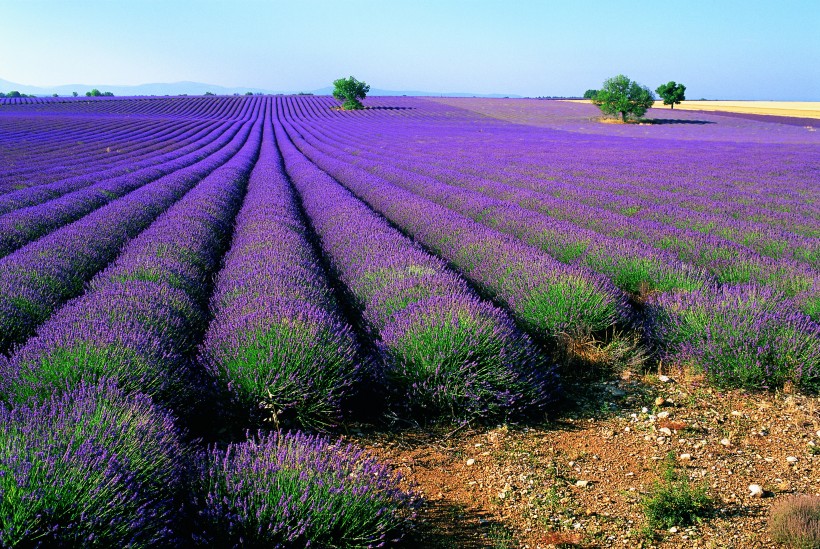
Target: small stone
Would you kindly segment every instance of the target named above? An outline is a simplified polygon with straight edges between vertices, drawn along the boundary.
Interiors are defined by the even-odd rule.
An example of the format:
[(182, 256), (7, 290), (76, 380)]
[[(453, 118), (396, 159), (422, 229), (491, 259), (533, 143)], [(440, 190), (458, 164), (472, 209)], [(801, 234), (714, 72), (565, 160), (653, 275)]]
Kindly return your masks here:
[(820, 437), (820, 431), (819, 429), (816, 433), (816, 436), (819, 437)]
[(669, 417), (670, 413), (667, 411), (661, 411), (663, 412), (659, 412), (656, 417), (659, 419), (665, 419)]
[(723, 438), (722, 440), (721, 438), (720, 444), (724, 446), (724, 447), (728, 447), (731, 446), (731, 441), (727, 438)]
[(793, 464), (798, 462), (798, 458), (794, 456), (790, 456), (786, 458), (786, 460), (787, 462)]
[(750, 497), (757, 498), (763, 498), (764, 492), (762, 486), (755, 484), (749, 484), (748, 488), (750, 492)]
[(670, 533), (676, 533), (678, 532), (678, 528), (676, 527), (671, 527), (669, 530)]
[(467, 466), (471, 466), (474, 465), (475, 461), (475, 459), (471, 458), (467, 460), (466, 463)]
[(666, 427), (663, 427), (659, 429), (659, 432), (667, 436), (671, 436), (672, 434), (672, 430)]
[[(642, 407), (641, 410), (641, 412), (645, 414), (649, 413), (649, 409), (646, 407)], [(818, 432), (819, 434), (820, 432), (820, 431)], [(817, 435), (820, 436), (820, 434)]]
[(580, 487), (586, 487), (589, 485), (589, 481), (587, 480), (578, 480), (577, 482), (576, 480), (575, 486)]
[(659, 407), (662, 406), (666, 403), (666, 400), (662, 397), (657, 397), (654, 402), (655, 406)]
[(664, 383), (668, 383), (673, 381), (671, 378), (665, 375), (659, 375), (658, 377), (659, 381), (663, 382)]
[(686, 453), (679, 455), (679, 459), (682, 461), (690, 461), (692, 458), (691, 454)]
[(735, 417), (743, 417), (743, 413), (735, 410), (731, 412), (731, 415)]

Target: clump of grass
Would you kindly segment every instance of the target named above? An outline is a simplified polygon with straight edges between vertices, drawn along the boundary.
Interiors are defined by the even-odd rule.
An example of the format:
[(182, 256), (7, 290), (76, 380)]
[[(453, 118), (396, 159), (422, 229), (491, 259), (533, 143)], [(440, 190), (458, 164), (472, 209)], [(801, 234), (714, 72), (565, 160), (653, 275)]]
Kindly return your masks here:
[(693, 486), (685, 475), (682, 475), (675, 470), (675, 455), (671, 452), (665, 461), (665, 466), (662, 476), (662, 480), (656, 483), (641, 503), (648, 522), (649, 529), (668, 528), (674, 526), (687, 526), (703, 520), (709, 513), (712, 507), (712, 502), (706, 492), (707, 488), (705, 484)]
[(770, 526), (772, 538), (776, 541), (794, 549), (814, 549), (820, 547), (820, 497), (814, 496), (792, 496), (778, 501), (772, 506), (770, 518)]

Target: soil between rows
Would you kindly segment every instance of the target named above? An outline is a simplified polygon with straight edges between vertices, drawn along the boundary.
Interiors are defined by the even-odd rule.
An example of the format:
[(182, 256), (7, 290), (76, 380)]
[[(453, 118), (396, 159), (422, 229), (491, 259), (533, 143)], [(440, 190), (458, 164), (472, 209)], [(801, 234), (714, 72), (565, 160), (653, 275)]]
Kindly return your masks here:
[[(820, 473), (810, 443), (820, 444), (820, 403), (816, 397), (781, 393), (752, 393), (736, 390), (722, 391), (705, 386), (700, 379), (681, 377), (661, 383), (657, 375), (645, 375), (570, 387), (570, 408), (560, 416), (536, 425), (467, 426), (461, 429), (416, 429), (396, 431), (353, 428), (347, 439), (365, 447), (400, 471), (409, 487), (414, 484), (425, 500), (405, 547), (455, 548), (460, 547), (531, 548), (557, 547), (562, 542), (578, 547), (643, 547), (760, 548), (779, 547), (768, 535), (768, 514), (773, 501), (790, 494), (820, 494)], [(711, 516), (696, 526), (648, 533), (640, 501), (659, 478), (663, 464), (673, 452), (677, 471), (687, 474), (694, 484), (705, 483), (716, 506)], [(765, 489), (764, 498), (752, 497), (748, 485), (759, 484)]]

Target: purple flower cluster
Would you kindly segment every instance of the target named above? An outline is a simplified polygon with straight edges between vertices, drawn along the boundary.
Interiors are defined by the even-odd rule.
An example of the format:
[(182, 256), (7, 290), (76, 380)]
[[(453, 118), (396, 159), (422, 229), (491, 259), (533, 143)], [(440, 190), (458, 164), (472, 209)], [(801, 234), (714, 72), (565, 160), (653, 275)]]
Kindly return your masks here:
[(223, 148), (196, 164), (178, 170), (165, 176), (22, 248), (0, 260), (0, 352), (7, 352), (13, 344), (21, 343), (65, 301), (81, 293), (85, 282), (117, 256), (122, 245), (141, 231), (160, 214), (197, 184), (199, 180), (234, 156), (246, 139), (250, 128), (246, 122), (245, 130), (238, 130)]
[(221, 138), (210, 143), (199, 143), (193, 151), (183, 156), (171, 154), (166, 158), (159, 154), (159, 163), (153, 167), (144, 168), (90, 185), (45, 203), (16, 210), (0, 217), (0, 258), (25, 244), (57, 228), (77, 219), (110, 202), (159, 178), (195, 164), (220, 150), (228, 144), (241, 125), (237, 122), (233, 132), (225, 132)]
[(786, 297), (768, 287), (746, 286), (722, 287), (682, 294), (672, 293), (655, 296), (647, 306), (648, 330), (661, 347), (665, 357), (679, 364), (691, 364), (705, 372), (710, 379), (721, 385), (741, 387), (772, 388), (791, 382), (804, 389), (817, 390), (820, 386), (820, 325), (790, 306)]
[(393, 228), (302, 155), (290, 141), (281, 124), (276, 124), (275, 131), (286, 168), (332, 266), (351, 294), (373, 336), (378, 339), (385, 363), (384, 376), (397, 404), (421, 415), (452, 417), (506, 414), (528, 408), (537, 409), (549, 404), (554, 397), (555, 383), (550, 370), (540, 364), (530, 341), (516, 330), (511, 320), (501, 311), (477, 298), (460, 278), (450, 271), (442, 261), (429, 255)]
[[(62, 178), (29, 186), (3, 194), (0, 198), (0, 215), (4, 215), (12, 211), (38, 205), (105, 180), (133, 173), (139, 170), (149, 174), (145, 169), (157, 166), (185, 155), (207, 145), (228, 129), (229, 123), (212, 123), (208, 125), (203, 124), (201, 129), (192, 129), (178, 136), (170, 135), (157, 137), (157, 144), (153, 147), (146, 147), (144, 143), (140, 148), (145, 158), (120, 158), (116, 163), (105, 168), (99, 168), (91, 173)], [(65, 168), (61, 167), (56, 171), (65, 173)], [(170, 140), (173, 145), (168, 145), (165, 139)], [(79, 159), (80, 165), (84, 165), (83, 159)]]
[(321, 427), (340, 420), (343, 400), (351, 394), (362, 374), (357, 357), (357, 346), (351, 329), (341, 318), (334, 298), (310, 243), (277, 151), (270, 123), (267, 117), (260, 153), (249, 180), (248, 192), (243, 206), (237, 217), (234, 238), (219, 275), (211, 302), (212, 322), (204, 340), (201, 361), (227, 391), (246, 408), (260, 410), (278, 420), (294, 416), (300, 424)]
[(551, 340), (566, 332), (574, 335), (605, 330), (618, 323), (627, 324), (630, 319), (629, 309), (621, 292), (605, 279), (581, 267), (565, 265), (514, 238), (490, 229), (417, 195), (395, 186), (375, 175), (311, 148), (305, 140), (294, 135), (294, 141), (310, 159), (402, 229), (430, 249), (447, 260), (489, 295), (502, 302), (527, 329), (540, 338)]
[(203, 467), (200, 486), (201, 529), (196, 537), (198, 542), (209, 547), (258, 546), (284, 548), (309, 547), (382, 547), (396, 538), (412, 516), (413, 496), (399, 489), (400, 478), (391, 470), (355, 447), (314, 435), (275, 433), (253, 436), (246, 442), (230, 445), (224, 450), (212, 448)]
[(20, 406), (10, 411), (0, 407), (0, 547), (78, 546), (89, 547), (144, 547), (170, 544), (179, 506), (184, 459), (188, 452), (180, 443), (177, 429), (169, 416), (160, 410), (144, 395), (125, 396), (110, 384), (103, 383), (99, 387), (82, 385), (71, 391), (38, 404)]
[(138, 391), (177, 405), (184, 403), (184, 371), (186, 360), (194, 351), (205, 324), (204, 308), (208, 290), (207, 281), (216, 269), (230, 233), (232, 221), (241, 201), (247, 176), (255, 160), (261, 138), (261, 120), (242, 133), (246, 140), (238, 153), (209, 175), (123, 249), (117, 261), (101, 272), (91, 281), (90, 290), (54, 315), (34, 336), (12, 356), (4, 392), (7, 399), (18, 403), (46, 396), (72, 382), (85, 381), (91, 383), (103, 377), (114, 379), (128, 392)]

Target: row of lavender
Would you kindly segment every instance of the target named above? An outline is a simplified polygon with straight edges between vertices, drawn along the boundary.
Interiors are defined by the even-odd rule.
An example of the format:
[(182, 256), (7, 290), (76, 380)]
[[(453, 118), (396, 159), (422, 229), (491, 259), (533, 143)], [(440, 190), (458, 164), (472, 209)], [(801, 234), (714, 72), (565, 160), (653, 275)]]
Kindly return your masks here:
[[(300, 423), (325, 425), (338, 418), (342, 400), (362, 376), (355, 338), (340, 316), (308, 242), (277, 157), (269, 121), (257, 111), (253, 129), (247, 126), (236, 134), (211, 173), (191, 173), (197, 183), (172, 179), (152, 184), (157, 192), (166, 186), (165, 207), (183, 192), (185, 196), (121, 250), (116, 261), (94, 277), (85, 293), (51, 315), (35, 336), (0, 362), (3, 428), (0, 432), (0, 546), (49, 544), (146, 546), (196, 543), (208, 546), (233, 546), (241, 544), (374, 546), (388, 540), (406, 520), (411, 497), (398, 489), (394, 473), (354, 448), (304, 434), (258, 433), (245, 442), (198, 451), (186, 443), (178, 418), (190, 419), (213, 404), (208, 398), (232, 392), (242, 405), (285, 414), (295, 409)], [(209, 281), (217, 270), (254, 161), (249, 193), (238, 219), (236, 235), (211, 303), (214, 320), (199, 358), (197, 345), (208, 324)], [(301, 261), (270, 265), (260, 246), (270, 242), (270, 253), (292, 254)], [(300, 342), (316, 352), (312, 361), (299, 359), (290, 345)], [(221, 386), (211, 392), (205, 371), (214, 373)], [(147, 196), (138, 193), (111, 203), (115, 206)], [(334, 370), (326, 361), (331, 356), (339, 358)], [(278, 228), (283, 240), (268, 241)], [(61, 249), (69, 257), (80, 250)], [(302, 301), (287, 301), (298, 294)]]
[[(776, 386), (791, 380), (805, 387), (815, 386), (820, 366), (820, 330), (816, 321), (820, 299), (817, 273), (811, 267), (786, 259), (774, 260), (718, 238), (650, 221), (639, 221), (542, 192), (469, 174), (461, 165), (464, 155), (445, 154), (443, 148), (421, 159), (399, 151), (403, 146), (390, 143), (390, 138), (401, 137), (401, 127), (382, 127), (374, 123), (370, 131), (386, 134), (385, 140), (368, 143), (356, 137), (360, 122), (334, 125), (299, 116), (297, 98), (283, 100), (284, 108), (297, 127), (298, 141), (309, 157), (410, 234), (444, 257), (477, 283), (486, 286), (485, 282), (470, 275), (471, 266), (463, 255), (440, 247), (434, 232), (446, 233), (449, 245), (465, 239), (460, 233), (481, 234), (481, 242), (492, 242), (486, 228), (498, 230), (541, 249), (566, 264), (587, 266), (627, 292), (651, 294), (644, 316), (646, 336), (663, 355), (680, 363), (693, 362), (723, 384), (750, 386)], [(434, 206), (435, 202), (484, 226), (465, 225), (466, 220)], [(795, 240), (795, 250), (812, 253), (811, 243)], [(492, 262), (492, 257), (480, 258), (483, 270)], [(354, 155), (338, 144), (355, 144)], [(510, 306), (503, 296), (491, 289), (492, 296)], [(401, 187), (414, 194), (401, 195)]]

